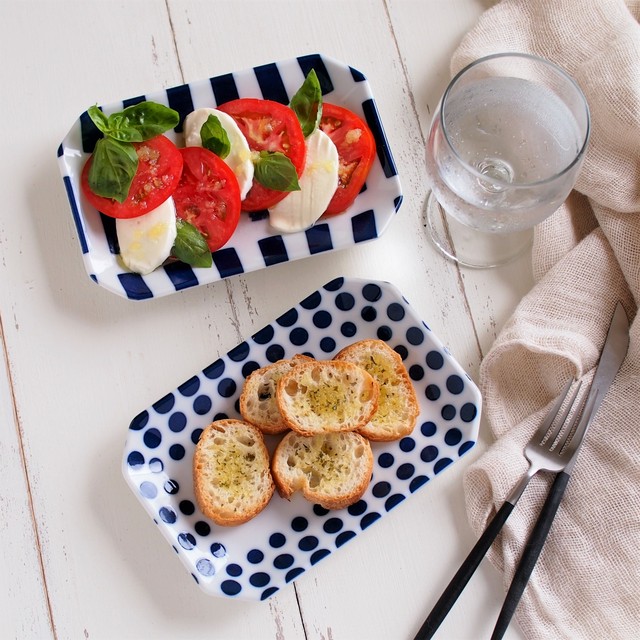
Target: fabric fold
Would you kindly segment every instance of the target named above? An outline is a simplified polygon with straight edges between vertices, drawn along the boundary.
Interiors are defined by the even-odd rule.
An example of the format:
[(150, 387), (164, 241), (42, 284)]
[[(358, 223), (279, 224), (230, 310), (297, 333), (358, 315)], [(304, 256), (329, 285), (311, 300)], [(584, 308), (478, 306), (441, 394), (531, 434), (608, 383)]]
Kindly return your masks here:
[[(529, 52), (555, 61), (574, 77), (586, 95), (592, 118), (591, 141), (575, 191), (556, 213), (536, 228), (532, 255), (535, 286), (520, 303), (482, 362), (479, 381), (484, 400), (486, 422), (497, 441), (465, 472), (464, 487), (468, 518), (478, 536), (528, 467), (522, 449), (569, 378), (591, 379), (616, 303), (621, 301), (632, 324), (628, 355), (595, 418), (545, 546), (515, 616), (527, 638), (636, 638), (640, 623), (640, 321), (635, 320), (640, 293), (640, 4), (639, 0), (503, 0), (485, 12), (476, 27), (465, 36), (451, 62), (452, 74), (481, 56), (502, 51)], [(507, 589), (527, 538), (554, 477), (543, 472), (533, 479), (488, 556), (503, 575)]]

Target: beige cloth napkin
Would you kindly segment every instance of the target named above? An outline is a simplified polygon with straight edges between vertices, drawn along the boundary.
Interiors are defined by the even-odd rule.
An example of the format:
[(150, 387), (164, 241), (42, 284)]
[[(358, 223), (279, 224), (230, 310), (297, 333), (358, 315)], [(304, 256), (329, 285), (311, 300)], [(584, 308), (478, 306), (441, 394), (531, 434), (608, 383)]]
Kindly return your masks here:
[[(478, 25), (464, 38), (451, 63), (454, 73), (477, 57), (500, 51), (523, 51), (547, 57), (565, 68), (577, 81), (587, 96), (592, 116), (592, 135), (585, 163), (574, 192), (564, 206), (536, 229), (533, 252), (535, 286), (519, 305), (481, 364), (480, 381), (488, 423), (497, 442), (465, 473), (464, 484), (469, 519), (478, 536), (527, 468), (522, 449), (568, 377), (592, 377), (616, 302), (621, 299), (632, 323), (629, 353), (593, 423), (538, 564), (516, 612), (516, 619), (527, 638), (607, 639), (640, 637), (640, 320), (634, 320), (640, 296), (640, 14), (639, 0), (505, 0), (483, 13)], [(553, 480), (552, 474), (539, 474), (531, 483), (490, 552), (489, 559), (503, 572), (505, 589), (509, 585), (524, 544)]]

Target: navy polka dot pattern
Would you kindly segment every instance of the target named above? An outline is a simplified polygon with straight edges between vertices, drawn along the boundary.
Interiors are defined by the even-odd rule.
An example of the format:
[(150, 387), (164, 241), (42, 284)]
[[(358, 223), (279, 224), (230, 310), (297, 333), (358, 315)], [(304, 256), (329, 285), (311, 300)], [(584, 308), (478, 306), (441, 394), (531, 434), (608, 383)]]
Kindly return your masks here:
[[(86, 112), (81, 115), (58, 148), (58, 162), (88, 274), (95, 282), (116, 294), (132, 300), (141, 300), (162, 296), (245, 273), (375, 240), (385, 232), (402, 204), (402, 186), (369, 83), (363, 74), (344, 63), (318, 54), (311, 54), (226, 74), (155, 92), (103, 106), (107, 114), (146, 99), (169, 105), (179, 113), (181, 124), (190, 111), (203, 107), (213, 107), (238, 97), (270, 99), (287, 105), (311, 69), (315, 70), (324, 94), (330, 94), (331, 101), (354, 111), (368, 123), (375, 139), (377, 152), (365, 186), (347, 212), (321, 220), (308, 230), (281, 235), (270, 226), (267, 212), (242, 216), (237, 231), (223, 249), (213, 252), (213, 266), (208, 269), (194, 269), (180, 261), (166, 265), (145, 276), (127, 271), (118, 261), (116, 231), (112, 219), (102, 216), (78, 196), (82, 169), (100, 134)], [(165, 134), (179, 143), (180, 125), (174, 130)], [(242, 357), (243, 346), (229, 358)], [(350, 305), (346, 296), (341, 305)], [(368, 293), (367, 300), (376, 302)]]
[[(123, 459), (123, 470), (130, 487), (167, 539), (197, 584), (208, 594), (250, 600), (265, 600), (372, 525), (474, 446), (478, 432), (481, 407), (479, 390), (395, 288), (387, 283), (341, 278), (333, 280), (197, 374), (132, 419)], [(263, 512), (243, 526), (228, 528), (215, 526), (198, 510), (193, 491), (191, 463), (195, 445), (204, 427), (216, 418), (239, 417), (238, 400), (246, 374), (258, 367), (301, 352), (317, 358), (329, 358), (353, 341), (371, 338), (384, 339), (402, 357), (416, 389), (421, 411), (413, 433), (394, 443), (373, 443), (374, 469), (371, 484), (361, 500), (344, 510), (330, 511), (294, 495), (290, 502), (275, 496)], [(269, 437), (267, 444), (272, 451), (278, 437)]]

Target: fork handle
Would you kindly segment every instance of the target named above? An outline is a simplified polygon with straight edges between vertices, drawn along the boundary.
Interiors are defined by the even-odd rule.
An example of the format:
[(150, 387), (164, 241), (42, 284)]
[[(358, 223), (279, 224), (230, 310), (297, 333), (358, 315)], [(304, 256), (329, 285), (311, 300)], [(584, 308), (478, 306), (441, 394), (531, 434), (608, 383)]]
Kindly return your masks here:
[(564, 472), (559, 472), (555, 479), (532, 532), (529, 537), (508, 591), (502, 608), (495, 626), (491, 640), (498, 640), (502, 638), (507, 629), (543, 547), (554, 518), (570, 478), (570, 475)]
[(456, 601), (484, 557), (512, 511), (515, 505), (507, 500), (493, 518), (445, 590), (416, 635), (414, 640), (426, 640), (432, 637)]

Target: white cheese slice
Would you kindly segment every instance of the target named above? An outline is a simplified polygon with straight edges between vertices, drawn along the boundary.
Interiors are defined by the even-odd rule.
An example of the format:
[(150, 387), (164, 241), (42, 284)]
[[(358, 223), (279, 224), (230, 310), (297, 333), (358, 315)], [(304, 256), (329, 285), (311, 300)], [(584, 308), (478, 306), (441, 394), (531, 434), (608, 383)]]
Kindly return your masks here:
[(326, 209), (338, 185), (339, 156), (335, 145), (327, 134), (317, 128), (306, 140), (307, 152), (304, 171), (299, 179), (300, 190), (291, 192), (282, 200), (269, 210), (270, 225), (277, 230), (284, 232), (293, 232), (306, 229), (313, 225)]
[(211, 108), (199, 108), (187, 115), (184, 125), (185, 146), (202, 146), (202, 141), (200, 133), (202, 127), (210, 115), (217, 116), (230, 141), (230, 152), (224, 161), (232, 170), (236, 176), (240, 189), (241, 199), (244, 200), (253, 183), (254, 168), (251, 156), (251, 151), (245, 137), (232, 117), (221, 111)]
[(141, 216), (127, 219), (116, 219), (116, 231), (120, 248), (120, 255), (124, 263), (131, 271), (144, 275), (149, 274), (164, 262), (170, 254), (177, 235), (176, 212), (173, 198), (169, 198), (158, 207)]

